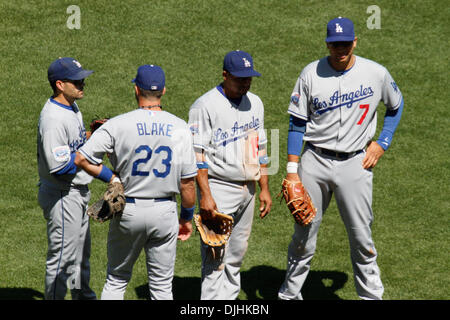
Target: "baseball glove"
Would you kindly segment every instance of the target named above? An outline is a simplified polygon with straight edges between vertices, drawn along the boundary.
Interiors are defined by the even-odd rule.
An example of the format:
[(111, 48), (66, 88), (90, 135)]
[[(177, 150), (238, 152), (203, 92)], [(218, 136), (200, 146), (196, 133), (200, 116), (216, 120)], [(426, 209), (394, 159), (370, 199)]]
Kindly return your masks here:
[(90, 124), (91, 134), (91, 136), (94, 132), (96, 130), (108, 120), (110, 119), (108, 118), (105, 118), (101, 119), (93, 119)]
[(200, 234), (202, 242), (209, 246), (214, 247), (219, 247), (227, 243), (232, 231), (234, 220), (232, 216), (215, 211), (215, 218), (203, 219), (200, 214), (195, 214), (194, 217), (195, 224)]
[(311, 222), (315, 216), (317, 211), (301, 181), (291, 181), (284, 179), (282, 184), (282, 188), (277, 198), (282, 194), (292, 215), (297, 223), (302, 226), (306, 226), (311, 223)]
[(108, 187), (103, 196), (103, 197), (88, 208), (87, 213), (90, 217), (96, 221), (100, 222), (104, 222), (122, 213), (125, 206), (126, 202), (123, 185), (120, 181), (114, 181), (109, 183)]

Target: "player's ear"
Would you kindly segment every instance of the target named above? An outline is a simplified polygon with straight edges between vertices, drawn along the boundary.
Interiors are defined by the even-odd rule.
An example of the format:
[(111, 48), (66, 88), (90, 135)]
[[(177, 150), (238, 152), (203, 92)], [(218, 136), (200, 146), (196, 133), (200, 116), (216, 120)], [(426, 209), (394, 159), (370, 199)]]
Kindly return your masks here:
[(358, 38), (355, 36), (353, 43), (353, 48), (356, 48)]
[(139, 87), (136, 85), (134, 85), (136, 95), (138, 95), (139, 97), (140, 92)]
[(166, 87), (164, 87), (162, 93), (163, 96), (166, 92)]
[(56, 80), (55, 85), (55, 89), (56, 87), (57, 92), (62, 92), (64, 87), (62, 86), (64, 86), (64, 82), (60, 80)]

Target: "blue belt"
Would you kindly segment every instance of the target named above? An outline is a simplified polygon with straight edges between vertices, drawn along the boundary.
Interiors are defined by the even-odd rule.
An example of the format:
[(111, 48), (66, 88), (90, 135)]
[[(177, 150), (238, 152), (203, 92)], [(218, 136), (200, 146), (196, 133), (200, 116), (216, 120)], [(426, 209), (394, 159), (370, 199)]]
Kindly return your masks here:
[(332, 151), (332, 150), (322, 148), (314, 146), (309, 142), (307, 142), (307, 145), (317, 153), (332, 157), (334, 157), (341, 160), (346, 160), (354, 156), (363, 152), (363, 150), (359, 150), (354, 152), (348, 153)]
[(126, 203), (135, 203), (135, 199), (142, 200), (154, 200), (154, 202), (172, 201), (173, 199), (173, 197), (154, 198), (142, 198), (126, 197)]

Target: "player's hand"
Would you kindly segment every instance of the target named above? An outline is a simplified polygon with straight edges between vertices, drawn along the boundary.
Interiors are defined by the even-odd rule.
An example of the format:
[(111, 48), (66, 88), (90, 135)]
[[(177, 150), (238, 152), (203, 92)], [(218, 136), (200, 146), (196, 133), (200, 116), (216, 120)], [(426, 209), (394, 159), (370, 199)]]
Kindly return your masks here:
[(183, 241), (185, 241), (189, 239), (192, 233), (193, 229), (191, 221), (180, 218), (179, 221), (179, 231), (177, 239)]
[(286, 180), (291, 181), (300, 181), (299, 175), (296, 173), (287, 173), (286, 178)]
[(215, 211), (219, 211), (216, 204), (212, 196), (210, 195), (205, 195), (203, 193), (199, 202), (199, 212), (203, 219), (207, 219), (214, 218), (215, 214)]
[(270, 211), (271, 209), (272, 201), (270, 193), (268, 189), (262, 189), (259, 194), (260, 206), (259, 210), (260, 212), (260, 217), (261, 219), (265, 217)]
[(366, 150), (366, 154), (363, 160), (362, 164), (364, 169), (370, 169), (375, 167), (379, 160), (383, 155), (385, 151), (384, 150), (376, 141), (370, 141)]

